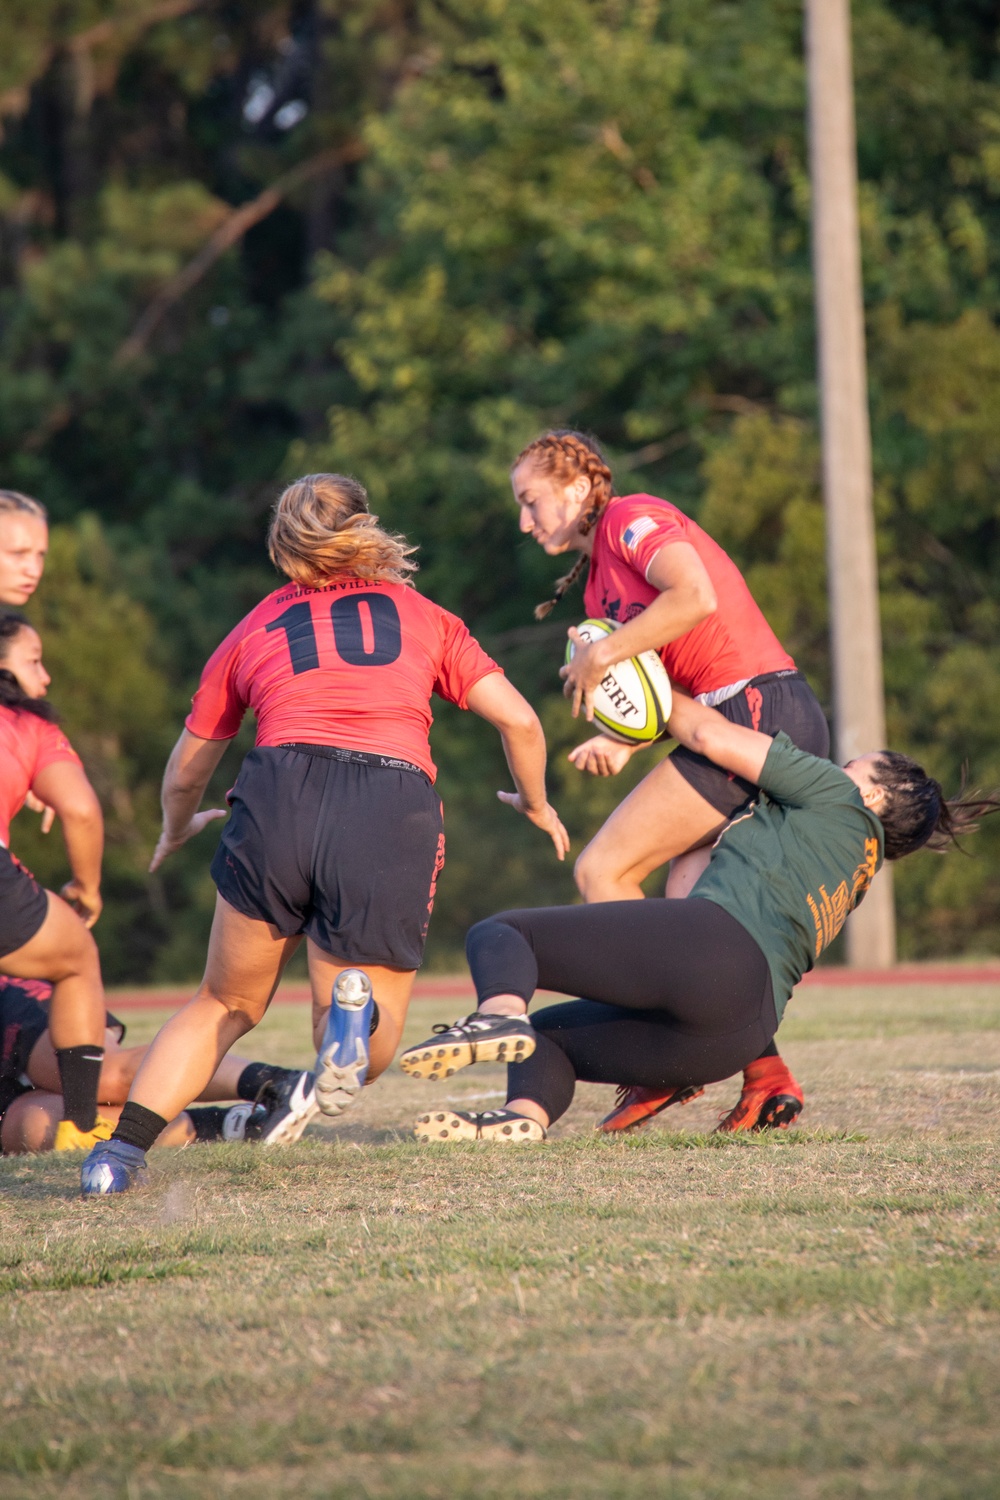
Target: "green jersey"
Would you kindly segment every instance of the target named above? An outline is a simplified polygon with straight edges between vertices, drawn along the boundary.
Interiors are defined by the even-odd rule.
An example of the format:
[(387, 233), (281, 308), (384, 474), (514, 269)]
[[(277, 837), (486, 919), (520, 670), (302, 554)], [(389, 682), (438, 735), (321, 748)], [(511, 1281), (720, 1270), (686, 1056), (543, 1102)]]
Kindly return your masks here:
[(839, 932), (847, 916), (861, 900), (884, 856), (884, 833), (879, 819), (865, 807), (859, 789), (840, 767), (797, 749), (783, 732), (775, 737), (759, 779), (761, 791), (758, 801), (724, 830), (712, 852), (711, 863), (690, 894), (713, 901), (733, 916), (755, 939), (768, 961), (779, 1022), (795, 985)]

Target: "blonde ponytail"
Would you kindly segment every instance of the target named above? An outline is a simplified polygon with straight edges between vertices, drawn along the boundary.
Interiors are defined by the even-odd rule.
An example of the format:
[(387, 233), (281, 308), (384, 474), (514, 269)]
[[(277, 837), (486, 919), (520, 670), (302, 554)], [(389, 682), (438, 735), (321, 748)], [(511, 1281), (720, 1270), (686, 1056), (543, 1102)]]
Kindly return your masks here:
[(410, 557), (417, 549), (402, 536), (386, 532), (378, 524), (378, 518), (369, 512), (367, 491), (354, 477), (335, 474), (314, 474), (301, 477), (286, 488), (275, 505), (268, 535), (268, 552), (274, 565), (291, 579), (306, 586), (319, 586), (338, 575), (347, 574), (372, 582), (407, 583), (418, 565)]

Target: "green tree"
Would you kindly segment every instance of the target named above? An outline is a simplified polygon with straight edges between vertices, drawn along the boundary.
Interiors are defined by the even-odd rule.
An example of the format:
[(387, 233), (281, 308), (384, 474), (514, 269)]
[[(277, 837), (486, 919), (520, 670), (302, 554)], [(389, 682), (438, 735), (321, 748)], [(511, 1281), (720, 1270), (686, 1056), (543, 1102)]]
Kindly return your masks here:
[[(407, 0), (94, 0), (72, 6), (37, 0), (0, 14), (0, 432), (4, 482), (41, 495), (61, 524), (92, 513), (104, 539), (73, 542), (84, 581), (94, 548), (114, 558), (100, 586), (141, 606), (146, 626), (129, 641), (167, 694), (143, 750), (125, 748), (102, 795), (125, 785), (136, 809), (126, 892), (102, 922), (112, 971), (135, 979), (193, 969), (211, 896), (205, 848), (185, 851), (158, 895), (136, 852), (153, 831), (160, 764), (200, 665), (227, 629), (273, 582), (261, 545), (266, 508), (282, 479), (320, 465), (359, 473), (383, 517), (421, 543), (421, 587), (465, 616), (541, 709), (554, 746), (552, 779), (579, 846), (630, 782), (584, 782), (563, 760), (577, 734), (557, 690), (561, 635), (578, 602), (533, 633), (530, 606), (548, 594), (555, 565), (515, 534), (506, 469), (523, 442), (548, 422), (589, 427), (610, 447), (619, 488), (663, 493), (705, 522), (740, 562), (776, 627), (825, 695), (827, 668), (822, 511), (819, 498), (800, 5), (789, 0)], [(995, 9), (970, 0), (858, 0), (854, 7), (865, 280), (891, 738), (955, 786), (966, 758), (976, 784), (999, 781), (997, 471), (1000, 106)], [(456, 951), (465, 923), (493, 907), (571, 895), (570, 876), (492, 796), (506, 778), (494, 738), (468, 716), (444, 710), (434, 731), (451, 846), (435, 924), (439, 953)], [(968, 951), (996, 945), (1000, 834), (982, 833), (973, 859), (914, 859), (899, 879), (904, 952)]]

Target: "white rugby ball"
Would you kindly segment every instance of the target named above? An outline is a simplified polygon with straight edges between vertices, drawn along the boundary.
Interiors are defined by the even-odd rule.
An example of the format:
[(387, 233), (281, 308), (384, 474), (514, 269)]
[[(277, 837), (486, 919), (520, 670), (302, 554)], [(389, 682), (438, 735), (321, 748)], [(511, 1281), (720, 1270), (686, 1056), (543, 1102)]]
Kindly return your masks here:
[[(637, 656), (621, 661), (609, 669), (594, 695), (594, 717), (604, 733), (628, 744), (648, 744), (663, 735), (670, 715), (672, 699), (670, 680), (656, 651), (648, 650)], [(619, 626), (611, 620), (587, 619), (578, 628), (579, 633), (589, 644), (609, 635)], [(575, 654), (575, 642), (569, 640), (566, 652), (567, 664)]]

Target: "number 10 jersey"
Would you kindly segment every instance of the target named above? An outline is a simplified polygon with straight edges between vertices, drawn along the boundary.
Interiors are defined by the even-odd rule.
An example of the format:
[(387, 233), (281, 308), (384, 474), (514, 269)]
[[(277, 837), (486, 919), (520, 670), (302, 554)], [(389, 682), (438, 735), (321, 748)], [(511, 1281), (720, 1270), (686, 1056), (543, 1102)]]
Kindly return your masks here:
[(264, 599), (223, 641), (205, 667), (185, 727), (202, 739), (229, 739), (236, 734), (248, 707), (257, 715), (256, 746), (314, 743), (391, 755), (416, 763), (433, 779), (436, 773), (429, 749), (432, 692), (464, 709), (471, 689), (484, 675), (501, 670), (479, 645), (461, 620), (406, 585), (345, 577), (317, 587), (286, 584)]

